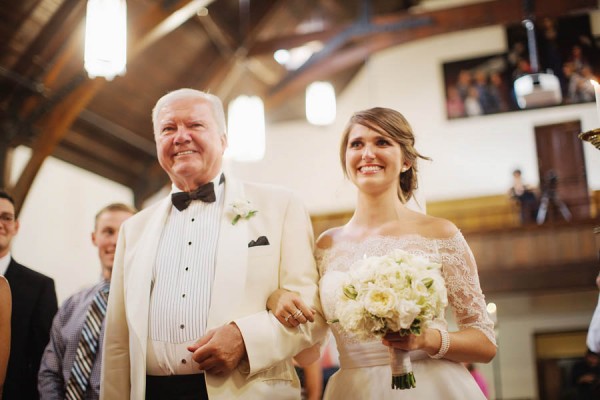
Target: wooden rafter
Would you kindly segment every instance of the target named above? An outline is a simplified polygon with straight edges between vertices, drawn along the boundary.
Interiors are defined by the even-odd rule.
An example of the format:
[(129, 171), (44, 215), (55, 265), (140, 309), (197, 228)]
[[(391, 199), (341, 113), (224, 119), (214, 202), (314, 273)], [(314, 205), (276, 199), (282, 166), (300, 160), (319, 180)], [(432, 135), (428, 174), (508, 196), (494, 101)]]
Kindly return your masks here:
[(4, 140), (0, 140), (0, 188), (10, 189), (9, 185), (11, 172), (13, 148)]
[[(284, 0), (276, 0), (269, 8), (257, 24), (246, 34), (242, 43), (236, 45), (233, 41), (233, 36), (224, 30), (224, 24), (220, 24), (216, 18), (209, 21), (201, 19), (205, 28), (211, 39), (222, 54), (226, 61), (223, 67), (216, 78), (211, 79), (210, 86), (212, 92), (222, 98), (226, 97), (241, 77), (246, 70), (243, 64), (247, 54), (247, 49), (253, 46), (261, 32), (269, 23), (284, 5)], [(220, 31), (221, 33), (217, 35), (215, 31)]]
[[(17, 212), (20, 210), (35, 178), (44, 161), (53, 151), (67, 133), (77, 117), (106, 82), (102, 77), (91, 80), (87, 80), (72, 91), (48, 113), (40, 123), (40, 136), (33, 145), (33, 151), (30, 159), (13, 190)], [(180, 0), (167, 10), (159, 4), (155, 4), (134, 23), (134, 38), (130, 47), (130, 57), (137, 54), (141, 51), (140, 47), (146, 48), (150, 44), (147, 39), (147, 35), (152, 35), (153, 41), (158, 40), (161, 36), (155, 33), (154, 28), (171, 15), (188, 4), (191, 0)], [(171, 29), (175, 29), (178, 27), (172, 24)], [(168, 34), (163, 28), (162, 35)]]

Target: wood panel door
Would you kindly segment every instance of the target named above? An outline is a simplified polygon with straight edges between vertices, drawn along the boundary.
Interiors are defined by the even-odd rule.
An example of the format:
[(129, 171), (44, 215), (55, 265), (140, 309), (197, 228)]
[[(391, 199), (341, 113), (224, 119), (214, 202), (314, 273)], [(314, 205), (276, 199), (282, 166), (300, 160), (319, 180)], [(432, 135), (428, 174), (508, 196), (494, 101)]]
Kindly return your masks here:
[[(535, 127), (535, 133), (540, 181), (540, 189), (543, 197), (548, 199), (547, 213), (541, 222), (538, 213), (538, 223), (549, 221), (556, 221), (568, 219), (569, 213), (573, 220), (590, 218), (590, 203), (582, 141), (577, 137), (581, 130), (580, 121), (570, 121), (562, 123)], [(563, 202), (566, 207), (562, 207)]]

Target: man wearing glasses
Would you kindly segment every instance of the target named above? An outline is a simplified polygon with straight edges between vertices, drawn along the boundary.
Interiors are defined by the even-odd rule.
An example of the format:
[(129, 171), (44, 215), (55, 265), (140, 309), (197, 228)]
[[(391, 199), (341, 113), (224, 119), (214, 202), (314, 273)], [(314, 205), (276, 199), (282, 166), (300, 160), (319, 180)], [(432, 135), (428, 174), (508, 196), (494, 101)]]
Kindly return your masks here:
[(14, 199), (4, 191), (0, 190), (0, 275), (4, 275), (10, 284), (12, 296), (11, 343), (9, 359), (3, 395), (3, 400), (21, 400), (38, 399), (37, 384), (37, 376), (43, 351), (49, 340), (49, 333), (53, 318), (57, 310), (57, 299), (53, 280), (18, 263), (11, 256), (11, 243), (14, 236), (18, 233), (19, 223), (15, 215)]

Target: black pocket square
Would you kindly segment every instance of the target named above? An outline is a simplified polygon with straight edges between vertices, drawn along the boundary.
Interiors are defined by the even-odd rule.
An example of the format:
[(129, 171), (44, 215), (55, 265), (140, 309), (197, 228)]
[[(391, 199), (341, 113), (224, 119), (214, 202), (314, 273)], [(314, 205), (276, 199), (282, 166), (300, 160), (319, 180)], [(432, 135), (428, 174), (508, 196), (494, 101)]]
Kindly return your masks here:
[(270, 244), (266, 236), (261, 236), (256, 239), (257, 240), (252, 240), (248, 243), (248, 247), (261, 246), (265, 246)]

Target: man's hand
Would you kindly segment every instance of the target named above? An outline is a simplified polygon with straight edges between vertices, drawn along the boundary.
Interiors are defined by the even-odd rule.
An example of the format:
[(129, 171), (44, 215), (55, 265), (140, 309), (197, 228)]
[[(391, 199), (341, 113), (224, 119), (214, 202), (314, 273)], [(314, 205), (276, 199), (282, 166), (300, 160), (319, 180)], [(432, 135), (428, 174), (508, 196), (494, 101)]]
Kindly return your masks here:
[(199, 364), (199, 369), (204, 370), (206, 373), (218, 375), (227, 374), (234, 370), (238, 365), (242, 358), (246, 356), (246, 350), (242, 335), (239, 329), (235, 323), (231, 323), (209, 331), (193, 345), (188, 346), (188, 351), (193, 352), (192, 359)]

